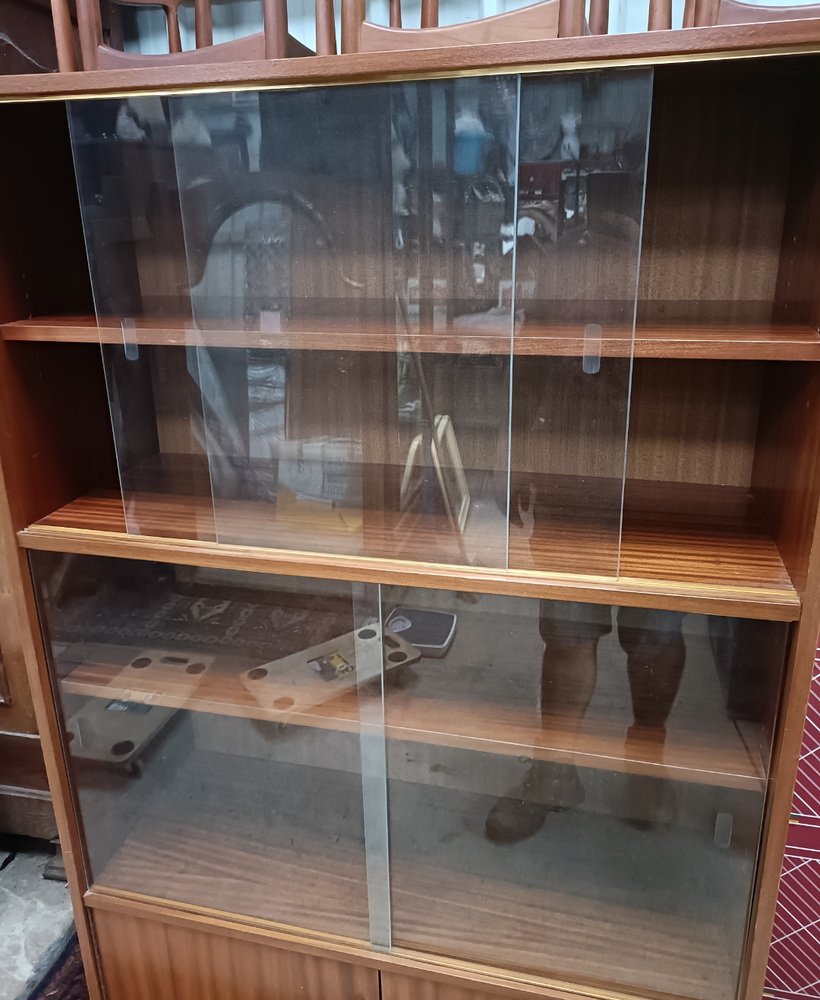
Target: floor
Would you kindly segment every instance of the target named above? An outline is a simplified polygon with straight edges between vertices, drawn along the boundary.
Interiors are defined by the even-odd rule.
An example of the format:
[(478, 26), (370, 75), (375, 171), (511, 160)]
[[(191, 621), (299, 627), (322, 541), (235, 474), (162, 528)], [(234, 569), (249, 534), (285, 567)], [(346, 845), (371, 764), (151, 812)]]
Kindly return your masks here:
[(46, 850), (25, 845), (10, 849), (0, 845), (0, 926), (3, 930), (0, 936), (0, 1000), (28, 1000), (63, 949), (74, 928), (68, 891), (66, 883), (43, 880), (42, 873), (51, 856)]

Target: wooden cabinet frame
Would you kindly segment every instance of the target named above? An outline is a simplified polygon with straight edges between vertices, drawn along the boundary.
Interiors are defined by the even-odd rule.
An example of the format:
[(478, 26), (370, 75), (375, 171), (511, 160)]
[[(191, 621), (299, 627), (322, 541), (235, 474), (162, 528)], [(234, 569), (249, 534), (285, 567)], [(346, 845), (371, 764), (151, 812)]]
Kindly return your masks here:
[[(48, 190), (35, 227), (18, 213), (0, 247), (0, 322), (5, 328), (0, 350), (0, 394), (3, 400), (3, 425), (0, 429), (0, 540), (9, 554), (10, 606), (22, 629), (21, 649), (32, 685), (34, 710), (42, 736), (92, 998), (103, 997), (94, 932), (96, 914), (104, 977), (113, 927), (140, 920), (200, 932), (383, 971), (389, 1000), (409, 995), (404, 976), (441, 983), (440, 1000), (478, 1000), (486, 996), (569, 998), (600, 998), (597, 991), (401, 952), (384, 955), (257, 922), (90, 888), (84, 850), (27, 564), (28, 550), (172, 561), (178, 564), (332, 578), (580, 600), (768, 618), (795, 623), (778, 731), (742, 998), (760, 1000), (787, 824), (820, 619), (820, 428), (806, 436), (794, 477), (800, 488), (773, 499), (779, 510), (779, 542), (794, 582), (794, 595), (635, 579), (622, 586), (608, 578), (569, 579), (561, 575), (451, 567), (350, 556), (332, 559), (235, 545), (134, 536), (48, 517), (99, 483), (114, 480), (110, 447), (87, 430), (107, 418), (104, 385), (94, 361), (99, 330), (90, 324), (29, 321), (31, 312), (48, 316), (73, 305), (71, 267), (81, 272), (75, 217), (61, 203), (74, 184), (65, 157), (49, 155), (47, 125), (56, 123), (60, 106), (39, 103), (83, 96), (205, 88), (303, 86), (518, 69), (528, 72), (596, 65), (660, 65), (666, 61), (754, 57), (774, 52), (792, 55), (820, 52), (820, 22), (785, 22), (777, 24), (700, 29), (695, 37), (663, 32), (649, 36), (608, 36), (540, 43), (465, 47), (444, 52), (350, 56), (338, 62), (326, 57), (281, 64), (255, 63), (61, 75), (53, 79), (21, 77), (0, 81), (0, 101), (21, 102), (14, 110), (20, 137), (29, 136), (33, 146), (0, 168), (4, 186), (24, 185), (27, 172), (36, 169)], [(775, 453), (800, 415), (820, 407), (817, 376), (795, 381), (784, 371), (779, 395), (772, 390), (772, 438), (758, 445)], [(807, 252), (802, 261), (789, 258), (789, 244), (798, 242), (807, 219), (820, 232), (820, 186), (810, 177), (796, 177), (805, 188), (807, 211), (787, 217), (780, 265), (802, 289), (817, 281), (817, 261)], [(792, 357), (820, 360), (815, 343), (795, 338), (788, 346)], [(71, 262), (55, 287), (49, 281), (54, 253)], [(816, 329), (817, 303), (809, 300), (800, 319)], [(68, 385), (62, 374), (82, 356), (78, 384)], [(775, 456), (767, 473), (774, 492), (783, 477)], [(63, 419), (80, 393), (85, 406), (72, 423)], [(19, 236), (29, 257), (24, 266), (12, 242)], [(49, 236), (40, 243), (24, 233), (33, 227)], [(36, 119), (26, 120), (27, 102), (37, 102)], [(726, 337), (725, 358), (741, 350)]]

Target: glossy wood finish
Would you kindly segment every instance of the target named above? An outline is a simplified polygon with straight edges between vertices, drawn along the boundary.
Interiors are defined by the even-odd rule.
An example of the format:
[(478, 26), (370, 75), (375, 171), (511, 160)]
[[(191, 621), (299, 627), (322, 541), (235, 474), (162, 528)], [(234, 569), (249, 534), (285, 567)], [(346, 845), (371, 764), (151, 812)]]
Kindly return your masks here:
[[(377, 529), (391, 523), (386, 516), (365, 535), (366, 555), (358, 556), (360, 537), (339, 531), (326, 540), (327, 553), (309, 556), (316, 547), (315, 529), (278, 514), (270, 506), (241, 501), (221, 503), (221, 527), (230, 541), (212, 545), (226, 553), (241, 539), (260, 547), (260, 563), (268, 561), (271, 572), (289, 572), (288, 567), (301, 564), (309, 577), (322, 565), (321, 576), (344, 578), (356, 566), (361, 574), (386, 574), (393, 580), (428, 573), (442, 580), (458, 581), (455, 589), (500, 586), (499, 592), (527, 594), (538, 580), (584, 592), (589, 585), (589, 601), (601, 579), (608, 579), (612, 588), (618, 587), (697, 594), (707, 601), (715, 598), (758, 606), (749, 616), (791, 616), (795, 593), (773, 540), (755, 520), (738, 515), (739, 507), (729, 504), (728, 513), (704, 514), (709, 502), (690, 501), (689, 512), (652, 507), (660, 484), (649, 484), (643, 501), (635, 483), (624, 526), (618, 577), (602, 575), (598, 568), (602, 544), (609, 552), (609, 534), (593, 508), (588, 522), (575, 515), (571, 521), (543, 521), (532, 535), (512, 533), (509, 571), (432, 564), (423, 560), (433, 543), (447, 538), (450, 530), (444, 522), (437, 531), (428, 517), (423, 530), (401, 531), (394, 539)], [(203, 538), (203, 549), (207, 546), (211, 501), (193, 497), (178, 498), (170, 494), (140, 495), (138, 503), (144, 536), (126, 536), (121, 497), (114, 492), (85, 496), (46, 516), (21, 535), (23, 545), (45, 547), (61, 542), (72, 551), (85, 551), (94, 534), (102, 543), (107, 537), (112, 551), (183, 552), (191, 547), (186, 539)], [(589, 575), (578, 574), (577, 566), (587, 566)], [(678, 493), (681, 488), (672, 483), (666, 492)], [(458, 547), (453, 543), (453, 558), (458, 560)], [(164, 546), (156, 543), (161, 537), (170, 539)]]
[(668, 62), (754, 57), (764, 53), (796, 54), (820, 50), (820, 23), (810, 20), (705, 28), (696, 32), (658, 31), (624, 35), (598, 35), (530, 42), (504, 42), (386, 53), (351, 53), (342, 58), (319, 56), (313, 59), (276, 61), (254, 60), (244, 62), (183, 65), (128, 69), (44, 75), (19, 75), (0, 78), (0, 102), (63, 99), (71, 96), (183, 91), (193, 89), (222, 89), (233, 86), (272, 88), (279, 86), (338, 84), (474, 73), (548, 71), (604, 63), (611, 65), (661, 64)]
[[(409, 335), (358, 323), (347, 326), (340, 320), (328, 328), (302, 320), (291, 324), (286, 330), (274, 333), (226, 327), (212, 329), (155, 321), (140, 321), (132, 335), (138, 345), (307, 350), (399, 351), (408, 349), (428, 353), (486, 355), (510, 353), (510, 330), (494, 332), (466, 329)], [(820, 333), (806, 323), (700, 323), (671, 321), (639, 324), (633, 339), (632, 331), (605, 330), (600, 353), (605, 357), (670, 358), (708, 358), (776, 360), (820, 360)], [(87, 343), (123, 344), (122, 326), (114, 320), (98, 323), (93, 317), (59, 316), (18, 320), (1, 326), (3, 340), (17, 342)], [(585, 349), (583, 334), (576, 327), (528, 322), (516, 328), (512, 353), (524, 356), (583, 356)]]
[(101, 952), (107, 1000), (200, 1000), (205, 996), (217, 996), (222, 1000), (327, 1000), (330, 996), (348, 1000), (379, 1000), (378, 974), (375, 970), (223, 937), (217, 934), (199, 932), (143, 919), (97, 910), (94, 916), (94, 925)]

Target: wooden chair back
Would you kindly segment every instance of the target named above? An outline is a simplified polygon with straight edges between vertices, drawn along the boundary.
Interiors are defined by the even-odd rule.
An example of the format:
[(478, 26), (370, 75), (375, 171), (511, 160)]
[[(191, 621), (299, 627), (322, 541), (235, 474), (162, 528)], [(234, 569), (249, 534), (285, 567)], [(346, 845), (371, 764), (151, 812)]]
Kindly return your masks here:
[(648, 30), (670, 30), (672, 27), (672, 0), (649, 0), (648, 26)]
[(512, 11), (460, 24), (439, 27), (439, 0), (422, 0), (420, 28), (404, 28), (402, 22), (401, 0), (389, 0), (389, 27), (366, 22), (365, 0), (342, 0), (342, 52), (359, 52), (441, 47), (478, 43), (539, 40), (578, 36), (587, 33), (606, 34), (610, 0), (591, 0), (589, 26), (585, 24), (584, 0), (546, 0)]
[(684, 27), (694, 27), (724, 25), (815, 18), (820, 17), (820, 5), (765, 6), (741, 2), (737, 0), (686, 0), (684, 12)]
[[(77, 67), (74, 53), (73, 30), (67, 0), (51, 0), (60, 71), (68, 71), (80, 68), (85, 70), (235, 61), (314, 54), (288, 34), (287, 0), (263, 0), (264, 31), (214, 45), (210, 0), (194, 0), (195, 26), (195, 49), (182, 51), (179, 18), (179, 8), (183, 0), (112, 0), (123, 6), (149, 6), (162, 9), (166, 19), (169, 53), (165, 55), (147, 55), (123, 52), (104, 43), (100, 0), (77, 0), (77, 18), (82, 66)], [(336, 46), (333, 0), (316, 0), (316, 33), (318, 54), (334, 54)]]

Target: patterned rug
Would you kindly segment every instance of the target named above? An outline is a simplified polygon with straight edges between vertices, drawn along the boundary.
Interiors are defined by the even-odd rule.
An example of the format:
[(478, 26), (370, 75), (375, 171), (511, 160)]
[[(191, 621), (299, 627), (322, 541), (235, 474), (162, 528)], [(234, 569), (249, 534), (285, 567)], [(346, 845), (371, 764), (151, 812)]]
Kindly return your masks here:
[(292, 593), (286, 591), (242, 590), (224, 585), (218, 587), (189, 586), (186, 593), (170, 573), (164, 580), (153, 563), (144, 580), (138, 579), (140, 568), (129, 562), (130, 579), (108, 579), (89, 596), (82, 595), (53, 610), (50, 627), (53, 639), (66, 644), (84, 642), (159, 646), (189, 650), (200, 648), (223, 649), (234, 655), (265, 662), (285, 656), (350, 631), (354, 625), (349, 597)]
[(76, 934), (69, 941), (57, 960), (40, 985), (30, 996), (29, 1000), (88, 1000), (89, 996), (82, 964)]

